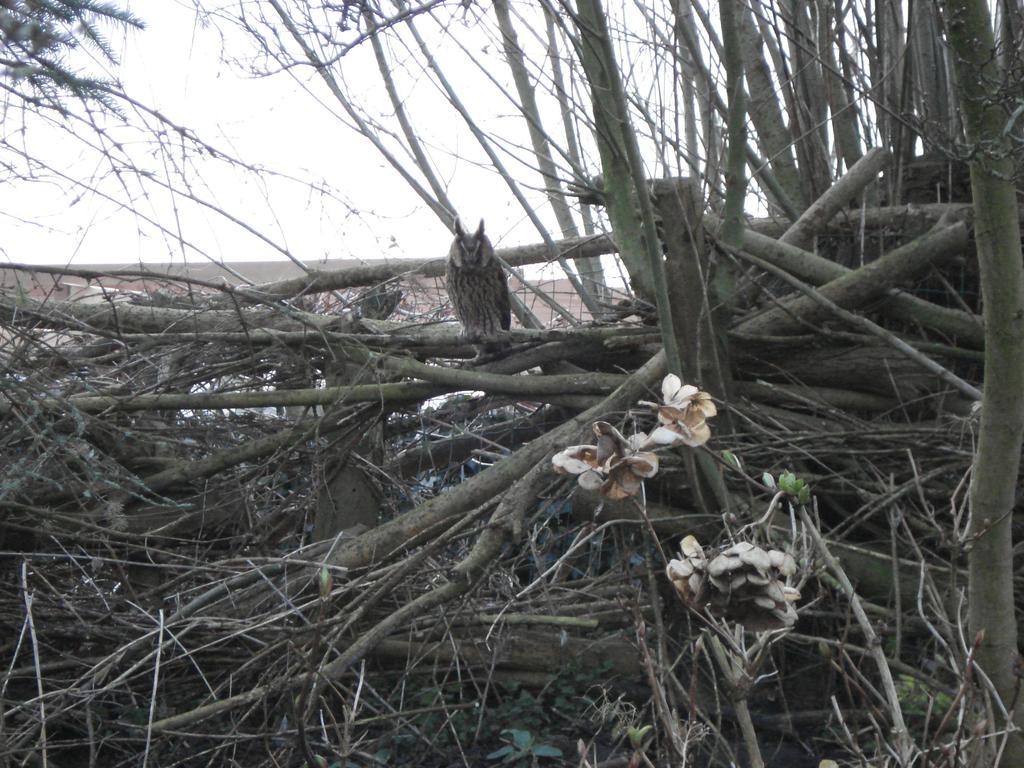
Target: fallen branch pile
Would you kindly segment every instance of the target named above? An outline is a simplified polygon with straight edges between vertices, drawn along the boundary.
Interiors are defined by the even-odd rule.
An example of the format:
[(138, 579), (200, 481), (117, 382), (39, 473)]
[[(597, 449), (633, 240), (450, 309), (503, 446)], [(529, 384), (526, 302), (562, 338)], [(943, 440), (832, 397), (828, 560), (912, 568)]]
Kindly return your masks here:
[[(960, 689), (971, 643), (960, 636), (957, 594), (982, 336), (970, 271), (970, 211), (961, 204), (860, 210), (846, 207), (886, 160), (871, 152), (840, 183), (784, 232), (776, 221), (752, 222), (740, 248), (718, 244), (719, 220), (686, 215), (686, 183), (655, 184), (679, 346), (688, 378), (714, 394), (719, 410), (708, 445), (666, 449), (638, 495), (616, 500), (585, 492), (551, 470), (551, 455), (592, 440), (594, 421), (610, 422), (625, 436), (650, 430), (665, 368), (660, 331), (610, 304), (601, 323), (509, 332), (510, 353), (472, 368), (473, 346), (440, 313), (372, 321), (356, 311), (355, 288), (391, 289), (410, 271), (436, 276), (439, 262), (378, 265), (260, 286), (199, 285), (153, 273), (120, 274), (170, 301), (110, 294), (99, 302), (59, 301), (3, 290), (3, 344), (0, 622), (4, 628), (0, 752), (20, 763), (59, 765), (335, 764), (478, 765), (512, 723), (572, 756), (579, 740), (602, 761), (632, 752), (626, 728), (654, 724), (657, 748), (676, 760), (689, 749), (719, 760), (755, 749), (792, 757), (911, 749), (905, 717), (916, 749), (930, 751), (964, 735), (951, 707), (981, 706)], [(733, 647), (676, 600), (663, 568), (685, 533), (709, 544), (763, 535), (800, 560), (799, 622), (783, 639)], [(817, 498), (811, 513), (767, 481), (793, 471)], [(561, 244), (564, 256), (606, 254), (612, 244), (602, 238)], [(880, 631), (891, 679), (861, 667), (861, 655), (875, 654)], [(514, 265), (546, 259), (546, 247), (498, 253)], [(713, 276), (731, 274), (729, 293), (709, 291)], [(842, 585), (854, 584), (859, 622)]]

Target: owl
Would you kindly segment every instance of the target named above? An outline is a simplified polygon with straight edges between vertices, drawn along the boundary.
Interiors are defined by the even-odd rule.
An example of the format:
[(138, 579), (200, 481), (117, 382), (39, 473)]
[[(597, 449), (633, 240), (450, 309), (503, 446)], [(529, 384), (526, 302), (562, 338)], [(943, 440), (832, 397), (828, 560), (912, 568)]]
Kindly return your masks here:
[[(446, 273), (447, 290), (456, 315), (468, 335), (492, 335), (500, 330), (509, 330), (511, 316), (509, 290), (503, 270), (496, 258), (493, 247), (484, 233), (484, 223), (482, 219), (475, 233), (468, 233), (463, 230), (460, 220), (456, 218), (455, 225), (456, 236), (449, 251)], [(481, 351), (493, 351), (502, 348), (505, 344), (485, 344)]]

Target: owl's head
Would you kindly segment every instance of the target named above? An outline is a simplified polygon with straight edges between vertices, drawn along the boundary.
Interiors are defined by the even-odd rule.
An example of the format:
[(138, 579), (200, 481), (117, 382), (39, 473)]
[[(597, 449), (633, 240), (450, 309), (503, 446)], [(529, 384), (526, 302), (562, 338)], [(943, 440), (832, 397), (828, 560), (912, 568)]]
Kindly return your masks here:
[(482, 218), (476, 231), (468, 234), (463, 228), (460, 219), (456, 218), (454, 226), (456, 235), (450, 251), (449, 257), (456, 267), (472, 269), (478, 269), (488, 265), (494, 257), (493, 249), (489, 240), (484, 233), (484, 222)]

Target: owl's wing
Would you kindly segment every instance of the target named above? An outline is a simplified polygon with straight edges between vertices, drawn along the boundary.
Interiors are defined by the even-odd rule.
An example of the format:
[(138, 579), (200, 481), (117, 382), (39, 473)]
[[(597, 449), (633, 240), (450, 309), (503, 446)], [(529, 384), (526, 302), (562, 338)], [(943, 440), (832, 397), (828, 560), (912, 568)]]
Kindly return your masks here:
[(449, 260), (446, 269), (446, 289), (453, 308), (457, 311), (461, 297), (461, 283), (458, 273), (458, 268), (454, 266), (451, 260)]
[(510, 329), (511, 321), (511, 306), (510, 297), (507, 280), (501, 265), (495, 262), (495, 274), (500, 284), (500, 290), (496, 290), (497, 300), (497, 306), (502, 329), (506, 331)]

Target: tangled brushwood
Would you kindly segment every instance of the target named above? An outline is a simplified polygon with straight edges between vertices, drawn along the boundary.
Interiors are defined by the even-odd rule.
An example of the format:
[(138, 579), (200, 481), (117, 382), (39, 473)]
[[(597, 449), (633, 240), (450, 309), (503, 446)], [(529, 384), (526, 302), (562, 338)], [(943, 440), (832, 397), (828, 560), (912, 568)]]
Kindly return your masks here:
[[(939, 59), (962, 26), (940, 23), (941, 3), (778, 3), (764, 24), (764, 4), (603, 4), (421, 3), (407, 11), (375, 3), (221, 2), (195, 34), (226, 32), (224, 67), (310, 74), (346, 126), (366, 134), (422, 199), (403, 235), (397, 188), (376, 220), (348, 207), (384, 175), (328, 132), (342, 182), (358, 185), (353, 197), (315, 177), (297, 197), (296, 178), (235, 154), (135, 99), (119, 101), (134, 127), (97, 111), (121, 82), (76, 78), (63, 64), (109, 62), (102, 34), (132, 19), (101, 0), (0, 0), (0, 67), (9, 119), (0, 157), (7, 194), (1, 257), (102, 252), (105, 258), (132, 258), (107, 213), (144, 237), (147, 256), (189, 255), (187, 264), (0, 266), (0, 764), (23, 766), (330, 768), (542, 767), (988, 768), (1024, 765), (1015, 614), (1024, 615), (1012, 547), (1021, 541), (1019, 449), (975, 450), (1016, 419), (1017, 389), (975, 408), (991, 371), (1020, 374), (990, 313), (1024, 281), (1009, 277), (992, 293), (974, 258), (999, 256), (1019, 271), (1018, 188), (976, 217), (969, 196), (1022, 170), (1020, 128), (1022, 26), (1001, 3), (1007, 45), (987, 52), (976, 105), (992, 110), (998, 136), (971, 147), (944, 77), (967, 58)], [(504, 80), (473, 77), (471, 99), (444, 72), (456, 60), (470, 73), (487, 60), (511, 68), (525, 124), (504, 110), (470, 133), (494, 154), (469, 151), (462, 128), (417, 134), (437, 85), (453, 85), (438, 106), (471, 121)], [(511, 210), (485, 200), (489, 184), (463, 170), (503, 173), (536, 227), (588, 234), (528, 243)], [(488, 217), (488, 235), (462, 232), (445, 265), (455, 199)], [(198, 223), (197, 210), (254, 235), (252, 252)], [(384, 261), (304, 263), (311, 253), (383, 255)], [(303, 125), (280, 136), (312, 139), (321, 121), (300, 109)], [(740, 38), (744, 49), (722, 67), (706, 57)], [(1007, 226), (997, 248), (983, 242), (998, 215)], [(675, 167), (692, 177), (644, 178), (645, 169)], [(741, 216), (740, 204), (757, 199), (770, 216)], [(63, 253), (43, 244), (54, 228), (67, 237)], [(357, 59), (377, 64), (377, 74), (343, 70)], [(1000, 65), (1017, 77), (990, 92)], [(259, 252), (288, 262), (234, 263)], [(292, 140), (237, 145), (294, 148)], [(682, 94), (659, 107), (650, 94)]]

